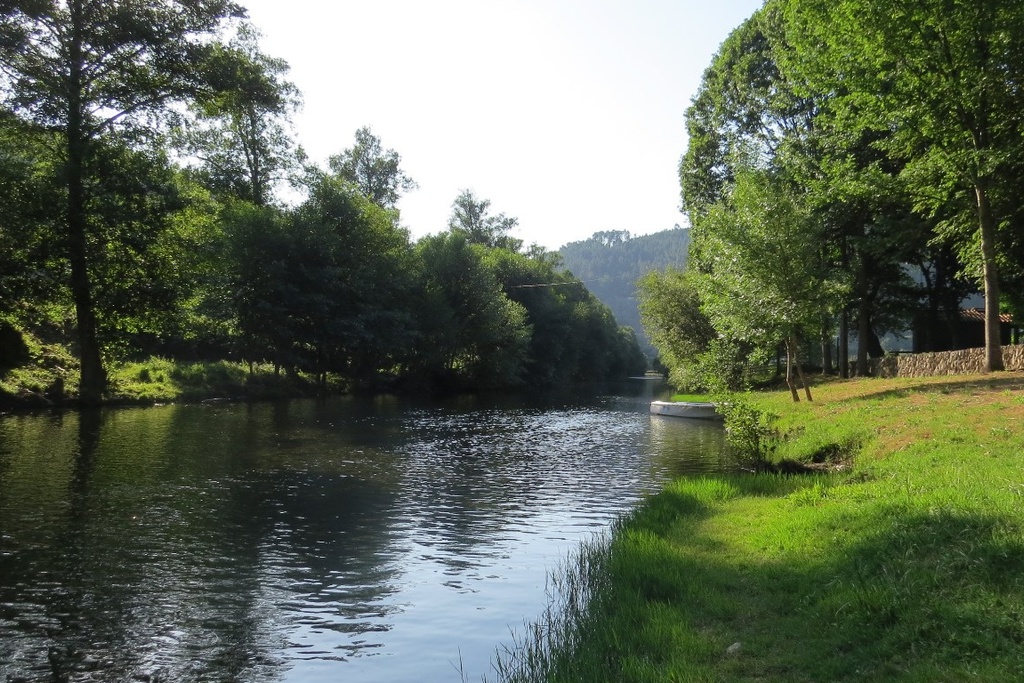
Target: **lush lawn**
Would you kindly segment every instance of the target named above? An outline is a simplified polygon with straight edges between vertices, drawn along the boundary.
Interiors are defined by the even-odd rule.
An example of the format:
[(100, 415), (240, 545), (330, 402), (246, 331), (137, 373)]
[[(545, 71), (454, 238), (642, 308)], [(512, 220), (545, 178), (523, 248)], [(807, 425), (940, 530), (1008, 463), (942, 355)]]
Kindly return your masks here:
[(617, 527), (610, 541), (587, 546), (556, 579), (565, 606), (500, 662), (505, 680), (602, 681), (1024, 681), (1024, 377), (1010, 374), (987, 377), (849, 381), (816, 386), (815, 403), (790, 404), (788, 394), (756, 395), (752, 400), (781, 416), (778, 425), (790, 436), (776, 457), (803, 459), (852, 453), (852, 461), (817, 474), (708, 477), (678, 481)]
[(710, 396), (706, 394), (674, 394), (670, 400), (674, 402), (707, 402), (712, 400)]

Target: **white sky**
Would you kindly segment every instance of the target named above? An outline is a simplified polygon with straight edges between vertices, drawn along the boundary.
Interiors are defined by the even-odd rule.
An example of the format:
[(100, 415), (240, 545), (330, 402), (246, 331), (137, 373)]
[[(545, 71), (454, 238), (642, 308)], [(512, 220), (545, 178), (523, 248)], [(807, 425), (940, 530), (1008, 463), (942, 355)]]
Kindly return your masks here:
[(714, 53), (728, 34), (762, 4), (756, 0), (241, 0), (264, 35), (263, 50), (290, 63), (290, 78), (304, 94), (304, 108), (295, 118), (296, 135), (312, 160), (319, 163), (353, 144), (355, 130), (366, 125), (402, 158), (402, 167), (421, 186), (401, 199), (402, 222), (415, 238), (445, 229), (453, 200), (463, 188), (491, 201), (491, 210), (521, 219), (515, 237), (553, 249), (603, 230), (628, 230), (635, 235), (657, 232), (685, 222), (679, 208), (678, 160), (686, 148), (684, 114)]

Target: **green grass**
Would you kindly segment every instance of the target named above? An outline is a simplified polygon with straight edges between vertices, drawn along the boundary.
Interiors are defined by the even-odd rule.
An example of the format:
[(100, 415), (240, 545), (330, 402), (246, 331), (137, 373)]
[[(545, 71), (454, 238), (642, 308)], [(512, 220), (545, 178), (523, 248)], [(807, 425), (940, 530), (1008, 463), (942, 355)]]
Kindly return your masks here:
[(17, 402), (25, 399), (26, 395), (42, 396), (50, 393), (61, 384), (65, 393), (76, 393), (78, 388), (79, 374), (79, 363), (66, 346), (60, 344), (46, 343), (34, 335), (22, 332), (22, 337), (28, 352), (29, 362), (17, 367), (0, 369), (0, 405)]
[(811, 461), (832, 453), (849, 457), (843, 467), (825, 465), (819, 474), (702, 477), (677, 481), (616, 526), (609, 538), (585, 547), (558, 575), (548, 617), (498, 659), (499, 680), (514, 681), (1006, 681), (1024, 678), (1024, 377), (1003, 375), (957, 379), (861, 380), (816, 386), (816, 403), (790, 404), (787, 393), (755, 395), (760, 407), (780, 415), (779, 426), (790, 436), (775, 456)]
[(670, 400), (676, 402), (708, 402), (712, 400), (710, 396), (706, 394), (692, 394), (674, 394)]
[(301, 377), (276, 376), (270, 365), (256, 365), (251, 376), (247, 365), (225, 361), (187, 363), (160, 358), (150, 358), (145, 361), (118, 365), (110, 370), (109, 400), (114, 402), (144, 403), (182, 401), (193, 401), (212, 398), (249, 399), (270, 399), (309, 395), (317, 392), (314, 383)]
[[(201, 400), (211, 398), (267, 400), (317, 394), (319, 388), (309, 377), (276, 375), (269, 364), (257, 364), (250, 375), (248, 365), (226, 361), (184, 362), (155, 357), (144, 361), (108, 364), (108, 389), (103, 401), (115, 404), (146, 404)], [(58, 387), (62, 387), (64, 397), (73, 400), (78, 391), (79, 363), (67, 348), (59, 344), (46, 344), (26, 333), (24, 337), (29, 351), (30, 362), (22, 366), (0, 370), (0, 408), (12, 407), (35, 408), (44, 407), (49, 400), (60, 401)], [(345, 388), (332, 384), (327, 390), (339, 392)]]

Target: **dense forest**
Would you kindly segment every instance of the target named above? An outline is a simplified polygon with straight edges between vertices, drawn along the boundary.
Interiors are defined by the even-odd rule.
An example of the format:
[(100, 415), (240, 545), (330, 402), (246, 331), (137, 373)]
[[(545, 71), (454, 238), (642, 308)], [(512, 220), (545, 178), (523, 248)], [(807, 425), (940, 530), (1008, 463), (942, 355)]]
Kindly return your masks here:
[[(103, 3), (74, 1), (7, 4), (0, 15), (0, 188), (5, 204), (0, 223), (0, 373), (28, 364), (48, 364), (57, 377), (53, 385), (5, 388), (77, 395), (83, 403), (98, 403), (110, 389), (110, 366), (144, 357), (210, 361), (225, 359), (287, 375), (303, 374), (322, 384), (413, 389), (507, 387), (610, 378), (644, 371), (645, 361), (632, 331), (618, 327), (609, 309), (561, 268), (558, 256), (511, 237), (517, 219), (490, 212), (490, 203), (467, 190), (454, 199), (447, 229), (414, 243), (402, 225), (396, 201), (416, 184), (401, 168), (401, 158), (366, 127), (356, 132), (354, 143), (319, 167), (306, 160), (289, 124), (302, 96), (287, 79), (288, 64), (261, 52), (259, 32), (246, 22), (244, 9), (229, 1)], [(71, 350), (66, 357), (52, 351), (55, 346)]]
[(558, 250), (565, 265), (599, 300), (610, 308), (618, 323), (632, 328), (636, 331), (642, 345), (651, 356), (654, 352), (641, 325), (636, 288), (638, 280), (652, 270), (663, 270), (669, 267), (685, 268), (689, 244), (689, 230), (677, 226), (673, 229), (642, 236), (633, 236), (627, 231), (603, 231), (593, 234), (589, 239), (566, 244)]
[[(984, 293), (984, 340), (988, 370), (1002, 370), (1001, 344), (1009, 342), (999, 314), (1019, 312), (1024, 301), (1024, 152), (1024, 4), (995, 1), (770, 0), (731, 34), (710, 63), (685, 118), (690, 143), (680, 163), (681, 197), (693, 231), (689, 269), (651, 274), (642, 283), (642, 310), (648, 331), (680, 385), (738, 387), (751, 380), (751, 372), (785, 357), (795, 399), (799, 362), (811, 353), (824, 371), (868, 373), (868, 358), (882, 353), (879, 337), (889, 331), (914, 330), (916, 349), (926, 351), (960, 347), (965, 341), (961, 302), (972, 290)], [(855, 342), (856, 358), (844, 357)]]

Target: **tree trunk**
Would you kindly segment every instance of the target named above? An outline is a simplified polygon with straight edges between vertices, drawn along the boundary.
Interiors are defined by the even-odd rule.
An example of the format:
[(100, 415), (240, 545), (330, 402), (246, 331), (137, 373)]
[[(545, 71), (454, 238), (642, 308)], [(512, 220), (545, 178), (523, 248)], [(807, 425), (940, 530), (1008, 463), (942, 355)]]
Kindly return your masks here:
[(787, 338), (786, 343), (786, 354), (787, 358), (786, 367), (786, 382), (790, 390), (793, 402), (800, 402), (799, 393), (794, 380), (794, 351), (791, 339)]
[(996, 225), (987, 193), (986, 183), (978, 180), (975, 187), (976, 191), (983, 263), (985, 312), (985, 370), (988, 372), (1004, 370), (1002, 357), (999, 312), (999, 284), (995, 253)]
[(856, 361), (854, 375), (860, 377), (868, 376), (868, 354), (870, 331), (870, 321), (873, 302), (868, 271), (867, 257), (862, 254), (857, 267), (854, 291), (857, 299), (857, 336), (858, 340)]
[(826, 376), (833, 373), (831, 331), (830, 318), (827, 314), (823, 314), (822, 319), (821, 340), (822, 370), (822, 375)]
[(798, 353), (798, 345), (795, 337), (791, 337), (789, 343), (791, 349), (792, 361), (795, 366), (799, 380), (805, 391), (806, 398), (808, 402), (813, 402), (810, 388), (800, 364)]
[(849, 312), (847, 307), (844, 307), (841, 315), (840, 324), (839, 342), (837, 352), (840, 378), (849, 379)]
[(65, 172), (68, 192), (67, 203), (68, 255), (71, 273), (70, 287), (75, 307), (80, 358), (80, 400), (85, 405), (98, 405), (106, 386), (106, 375), (102, 362), (88, 268), (86, 199), (84, 186), (85, 164), (88, 142), (81, 98), (83, 73), (81, 35), (81, 1), (70, 3), (73, 33), (69, 48), (70, 58), (68, 117), (66, 134), (67, 158)]

